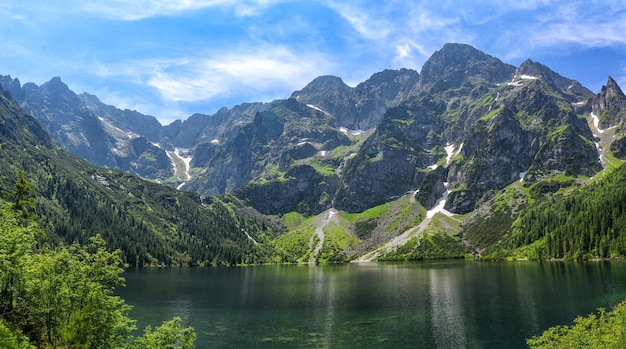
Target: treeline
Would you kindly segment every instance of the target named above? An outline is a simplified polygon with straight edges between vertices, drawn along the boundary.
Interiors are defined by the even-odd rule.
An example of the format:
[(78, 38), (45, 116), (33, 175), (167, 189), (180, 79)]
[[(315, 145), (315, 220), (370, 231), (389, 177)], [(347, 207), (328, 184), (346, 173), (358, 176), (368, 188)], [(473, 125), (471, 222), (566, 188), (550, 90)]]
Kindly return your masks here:
[(538, 259), (550, 258), (581, 259), (594, 258), (610, 258), (626, 255), (626, 164), (603, 176), (603, 178), (593, 182), (569, 194), (548, 199), (532, 207), (527, 208), (513, 225), (510, 233), (498, 247), (511, 250), (527, 245), (533, 244)]

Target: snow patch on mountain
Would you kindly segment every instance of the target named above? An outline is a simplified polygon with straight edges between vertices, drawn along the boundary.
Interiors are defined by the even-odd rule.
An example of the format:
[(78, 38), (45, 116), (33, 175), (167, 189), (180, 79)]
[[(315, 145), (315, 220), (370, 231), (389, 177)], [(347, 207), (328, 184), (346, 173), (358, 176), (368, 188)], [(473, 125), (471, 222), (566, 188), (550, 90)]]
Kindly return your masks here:
[(426, 216), (429, 219), (433, 217), (438, 213), (441, 213), (447, 216), (454, 216), (454, 214), (444, 209), (445, 203), (446, 205), (447, 198), (450, 192), (449, 190), (446, 190), (443, 194), (441, 198), (438, 199), (434, 207), (427, 211)]
[(524, 171), (519, 173), (520, 183), (523, 183), (524, 178), (528, 171), (527, 169), (526, 171)]
[(448, 166), (451, 162), (454, 156), (458, 155), (461, 151), (463, 146), (463, 142), (459, 145), (458, 149), (455, 150), (455, 144), (447, 143), (445, 147), (443, 148), (445, 149), (447, 154), (446, 161), (446, 166)]
[(343, 127), (339, 127), (339, 131), (347, 135), (351, 135), (356, 136), (365, 133), (365, 131), (359, 129), (357, 130), (353, 130)]
[[(171, 162), (178, 180), (182, 182), (177, 186), (177, 190), (181, 190), (184, 185), (191, 179), (190, 170), (190, 164), (193, 158), (189, 150), (190, 149), (176, 148), (174, 152), (166, 151), (166, 155), (167, 155)], [(180, 162), (182, 161), (183, 168), (180, 167)]]
[(606, 129), (600, 129), (599, 126), (599, 120), (598, 116), (594, 113), (593, 112), (589, 115), (591, 115), (592, 121), (594, 126), (598, 133), (603, 134), (603, 133), (616, 127), (617, 125), (610, 127)]
[(523, 74), (519, 76), (520, 79), (525, 80), (536, 80), (540, 79), (539, 77), (528, 75)]

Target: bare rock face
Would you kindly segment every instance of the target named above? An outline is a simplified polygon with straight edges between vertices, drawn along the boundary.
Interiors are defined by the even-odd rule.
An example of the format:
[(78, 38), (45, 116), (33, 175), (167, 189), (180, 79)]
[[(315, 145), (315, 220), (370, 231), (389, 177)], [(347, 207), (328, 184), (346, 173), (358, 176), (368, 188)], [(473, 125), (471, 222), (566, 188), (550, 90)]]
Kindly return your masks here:
[(603, 86), (600, 92), (593, 101), (592, 107), (595, 114), (599, 119), (599, 127), (603, 129), (615, 126), (622, 123), (626, 120), (626, 97), (616, 82), (609, 76), (607, 84)]
[(435, 52), (425, 63), (422, 69), (419, 81), (419, 89), (426, 90), (433, 88), (440, 91), (461, 86), (465, 84), (475, 85), (480, 84), (494, 84), (506, 82), (515, 71), (514, 67), (499, 60), (466, 44), (448, 43), (441, 49)]
[(430, 148), (429, 135), (432, 130), (441, 130), (443, 125), (436, 114), (438, 109), (431, 100), (425, 99), (415, 99), (406, 104), (388, 111), (373, 135), (368, 138), (353, 159), (349, 160), (342, 174), (341, 183), (337, 191), (335, 203), (339, 208), (351, 211), (361, 211), (399, 196), (418, 187), (425, 176), (425, 169), (439, 158), (442, 154), (426, 151)]
[(291, 97), (304, 104), (314, 106), (334, 117), (338, 126), (344, 127), (355, 130), (366, 130), (375, 128), (388, 109), (398, 105), (409, 97), (411, 91), (417, 82), (419, 75), (416, 71), (408, 69), (388, 70), (374, 74), (366, 81), (353, 88), (346, 85), (339, 77), (327, 76), (318, 77), (301, 90), (293, 93)]
[(611, 150), (616, 157), (623, 160), (626, 160), (626, 137), (621, 137), (612, 142), (612, 143), (610, 147)]
[(501, 188), (519, 179), (519, 173), (527, 170), (537, 149), (537, 145), (533, 143), (534, 133), (523, 129), (512, 110), (505, 107), (487, 120), (479, 119), (472, 131), (467, 136), (463, 150), (463, 160), (453, 165), (448, 180), (452, 182), (451, 188), (456, 189), (451, 192), (447, 205), (448, 209), (454, 212), (465, 213), (472, 209), (476, 203), (487, 191)]
[[(583, 115), (593, 111), (599, 119), (601, 129), (615, 126), (625, 121), (626, 97), (611, 77), (597, 96), (577, 82), (562, 76), (539, 63), (528, 60), (516, 68), (468, 45), (446, 44), (429, 58), (419, 73), (410, 69), (386, 70), (376, 73), (355, 87), (347, 86), (340, 77), (324, 76), (317, 78), (287, 99), (264, 103), (248, 103), (221, 109), (213, 115), (197, 114), (163, 127), (152, 116), (104, 105), (94, 96), (86, 94), (76, 96), (58, 77), (41, 86), (27, 84), (21, 87), (18, 80), (0, 76), (0, 86), (11, 94), (66, 148), (94, 163), (124, 170), (155, 180), (165, 181), (180, 173), (172, 154), (184, 152), (189, 165), (183, 189), (196, 191), (204, 195), (234, 193), (262, 212), (274, 214), (296, 211), (306, 214), (315, 214), (332, 207), (356, 213), (411, 192), (423, 206), (431, 207), (448, 191), (446, 209), (456, 213), (470, 212), (491, 193), (521, 179), (529, 183), (557, 174), (591, 176), (601, 169), (592, 133)], [(624, 141), (620, 138), (612, 145), (621, 155)]]
[[(29, 82), (20, 88), (18, 79), (12, 80), (4, 76), (0, 81), (1, 86), (10, 87), (12, 97), (22, 108), (36, 119), (57, 142), (72, 153), (81, 157), (94, 164), (124, 170), (145, 178), (157, 179), (171, 177), (174, 173), (173, 168), (164, 148), (173, 148), (164, 138), (162, 127), (154, 117), (144, 115), (135, 111), (121, 110), (104, 104), (95, 96), (87, 94), (76, 95), (60, 78), (56, 77), (40, 86)], [(162, 144), (163, 148), (153, 145)]]

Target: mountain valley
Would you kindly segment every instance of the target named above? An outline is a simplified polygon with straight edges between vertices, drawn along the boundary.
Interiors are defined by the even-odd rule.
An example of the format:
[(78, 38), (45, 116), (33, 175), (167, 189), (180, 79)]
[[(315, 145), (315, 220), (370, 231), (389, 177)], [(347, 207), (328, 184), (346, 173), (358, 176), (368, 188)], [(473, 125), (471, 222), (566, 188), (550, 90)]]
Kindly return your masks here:
[[(49, 236), (70, 242), (107, 229), (106, 241), (118, 241), (123, 234), (132, 240), (111, 244), (128, 252), (125, 259), (132, 264), (189, 264), (304, 263), (445, 258), (479, 255), (494, 258), (606, 258), (626, 255), (626, 209), (618, 204), (607, 223), (586, 204), (601, 208), (624, 198), (619, 184), (624, 172), (626, 97), (612, 77), (598, 94), (530, 59), (516, 68), (466, 44), (447, 44), (431, 56), (419, 73), (411, 69), (385, 70), (352, 88), (334, 76), (321, 76), (287, 98), (266, 103), (244, 103), (211, 115), (197, 114), (163, 127), (155, 117), (106, 105), (93, 95), (73, 93), (58, 77), (40, 86), (0, 75), (0, 86), (20, 107), (6, 100), (5, 124), (28, 121), (29, 133), (13, 135), (3, 148), (27, 149), (29, 159), (43, 158), (45, 162), (5, 158), (2, 188), (10, 188), (10, 179), (18, 169), (34, 180), (42, 197), (38, 203)], [(98, 210), (103, 206), (132, 224), (124, 229), (102, 223), (69, 228), (84, 212), (77, 211), (62, 222), (52, 217), (70, 209), (70, 202), (92, 196)], [(534, 218), (554, 221), (550, 207), (559, 207), (564, 218), (572, 208), (589, 213), (586, 232), (569, 233), (561, 227), (575, 224), (565, 218), (545, 232), (531, 224)], [(141, 233), (167, 250), (156, 253), (157, 245), (143, 246)], [(55, 143), (93, 164), (88, 164), (62, 151)], [(35, 145), (19, 145), (35, 136)], [(145, 179), (138, 180), (120, 170)]]

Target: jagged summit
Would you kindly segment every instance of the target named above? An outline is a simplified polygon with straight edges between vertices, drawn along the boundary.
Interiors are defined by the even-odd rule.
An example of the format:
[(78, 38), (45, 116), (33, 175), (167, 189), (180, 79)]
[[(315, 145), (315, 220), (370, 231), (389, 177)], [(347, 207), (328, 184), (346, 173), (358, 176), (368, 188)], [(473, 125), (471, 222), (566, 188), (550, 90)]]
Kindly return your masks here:
[(419, 75), (416, 71), (408, 69), (386, 70), (375, 74), (365, 81), (353, 88), (345, 84), (342, 79), (334, 76), (322, 76), (315, 79), (301, 90), (292, 93), (291, 98), (295, 98), (299, 102), (327, 113), (335, 118), (339, 126), (355, 130), (361, 129), (365, 130), (374, 128), (388, 109), (397, 105), (408, 97), (417, 82)]
[[(237, 191), (257, 201), (274, 198), (273, 214), (296, 207), (303, 213), (316, 213), (333, 207), (358, 211), (419, 189), (418, 200), (427, 206), (437, 201), (445, 190), (450, 190), (446, 208), (457, 213), (471, 211), (485, 194), (517, 180), (524, 172), (528, 181), (564, 171), (586, 175), (599, 167), (590, 129), (579, 115), (589, 112), (594, 94), (575, 81), (562, 76), (543, 65), (528, 59), (517, 68), (467, 44), (447, 43), (427, 60), (420, 73), (410, 69), (386, 69), (351, 88), (338, 76), (320, 76), (287, 98), (267, 103), (246, 103), (220, 110), (213, 115), (195, 114), (184, 120), (163, 127), (151, 116), (106, 105), (90, 94), (74, 95), (58, 77), (40, 86), (30, 83), (19, 91), (19, 81), (0, 76), (0, 82), (5, 90), (12, 88), (22, 94), (21, 105), (40, 121), (56, 140), (75, 153), (97, 164), (116, 168), (206, 195)], [(610, 80), (603, 96), (596, 104), (597, 113), (612, 106), (606, 113), (622, 110), (624, 103), (612, 101), (621, 93)], [(591, 171), (580, 172), (581, 165)]]
[(514, 80), (521, 79), (531, 80), (536, 79), (542, 80), (550, 84), (555, 88), (563, 91), (570, 102), (574, 103), (579, 102), (581, 98), (590, 98), (593, 94), (591, 91), (584, 87), (577, 81), (564, 77), (550, 69), (550, 68), (540, 63), (528, 59), (523, 62), (517, 70), (515, 75)]
[(592, 106), (594, 114), (599, 120), (598, 126), (602, 129), (605, 129), (616, 125), (626, 120), (626, 97), (617, 83), (610, 75), (606, 85), (602, 86), (600, 93), (594, 98)]

